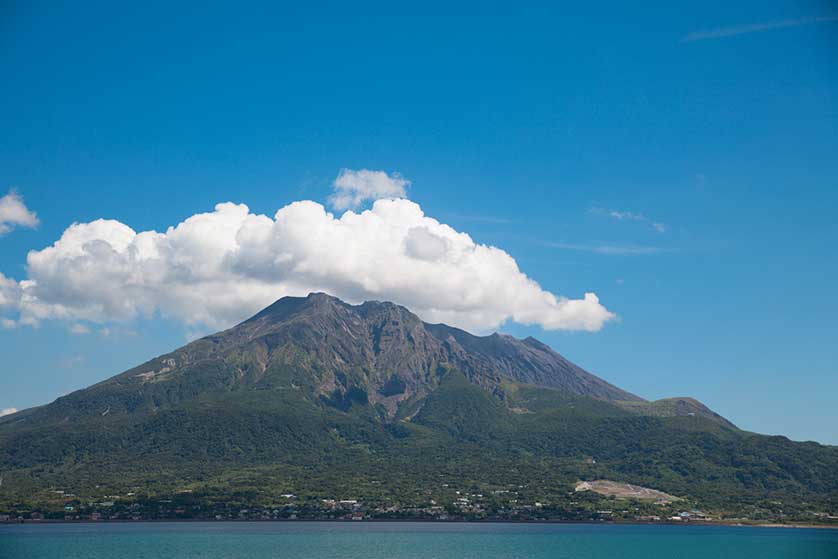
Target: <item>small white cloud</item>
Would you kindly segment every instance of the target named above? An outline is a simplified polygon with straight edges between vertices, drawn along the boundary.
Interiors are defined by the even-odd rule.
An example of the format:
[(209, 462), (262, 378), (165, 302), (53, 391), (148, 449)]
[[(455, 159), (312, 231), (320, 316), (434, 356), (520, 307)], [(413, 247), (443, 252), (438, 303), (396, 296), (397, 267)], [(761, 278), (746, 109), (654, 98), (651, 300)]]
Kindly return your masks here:
[(28, 209), (25, 205), (22, 197), (16, 190), (12, 189), (4, 196), (0, 198), (0, 236), (9, 232), (17, 226), (32, 228), (39, 226), (39, 220), (36, 214)]
[(626, 211), (613, 210), (594, 207), (589, 212), (593, 214), (603, 216), (622, 221), (633, 221), (647, 224), (660, 234), (667, 230), (667, 226), (664, 223), (655, 221), (643, 214)]
[(79, 323), (73, 323), (69, 328), (70, 333), (77, 335), (85, 335), (90, 333), (91, 331), (89, 327), (83, 324)]
[(17, 408), (11, 407), (9, 408), (0, 409), (0, 417), (1, 417), (13, 414), (17, 412)]
[(390, 175), (383, 171), (373, 171), (365, 169), (357, 170), (343, 169), (333, 183), (334, 192), (329, 198), (329, 204), (336, 210), (356, 209), (362, 204), (367, 201), (389, 198), (404, 198), (406, 194), (406, 187), (410, 185), (410, 181), (406, 180), (397, 173)]

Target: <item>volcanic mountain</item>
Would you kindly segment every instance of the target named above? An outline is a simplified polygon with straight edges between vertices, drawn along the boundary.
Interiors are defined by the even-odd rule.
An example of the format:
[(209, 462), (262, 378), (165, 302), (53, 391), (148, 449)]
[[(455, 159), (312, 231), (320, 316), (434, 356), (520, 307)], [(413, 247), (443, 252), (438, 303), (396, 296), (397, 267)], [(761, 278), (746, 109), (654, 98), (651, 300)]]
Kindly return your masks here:
[(347, 493), (402, 504), (427, 500), (440, 486), (440, 476), (452, 483), (491, 489), (517, 483), (559, 502), (570, 498), (575, 481), (599, 477), (640, 484), (717, 507), (788, 500), (835, 504), (838, 491), (838, 448), (746, 433), (693, 398), (677, 398), (648, 402), (578, 367), (541, 342), (498, 334), (482, 337), (442, 324), (427, 324), (402, 306), (382, 301), (351, 305), (317, 292), (304, 298), (285, 297), (233, 328), (206, 337), (48, 405), (0, 418), (0, 511), (30, 502), (48, 503), (53, 488), (88, 496), (105, 491), (161, 496), (188, 493), (197, 499), (251, 503), (274, 499), (281, 491), (304, 493), (313, 499)]

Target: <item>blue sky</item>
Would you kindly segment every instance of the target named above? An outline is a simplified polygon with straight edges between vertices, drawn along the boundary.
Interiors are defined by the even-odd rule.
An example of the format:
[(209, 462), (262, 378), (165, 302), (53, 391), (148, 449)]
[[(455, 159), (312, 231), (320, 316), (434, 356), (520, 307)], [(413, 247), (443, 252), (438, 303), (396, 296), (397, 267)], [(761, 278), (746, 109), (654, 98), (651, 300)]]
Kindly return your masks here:
[[(164, 2), (119, 9), (109, 3), (70, 6), (11, 2), (0, 10), (0, 197), (14, 188), (40, 223), (34, 228), (21, 223), (0, 237), (0, 273), (18, 283), (30, 277), (26, 253), (53, 245), (70, 225), (108, 217), (139, 231), (162, 231), (226, 201), (246, 204), (251, 213), (269, 215), (299, 199), (327, 205), (340, 170), (379, 170), (411, 182), (405, 193), (426, 215), (470, 235), (475, 244), (501, 248), (546, 292), (576, 300), (593, 291), (603, 306), (618, 316), (594, 332), (527, 325), (508, 318), (500, 329), (517, 336), (535, 335), (578, 364), (645, 398), (692, 395), (746, 429), (838, 445), (838, 327), (838, 224), (838, 13), (826, 2), (669, 3), (585, 8), (532, 3), (418, 6), (319, 4), (310, 10), (296, 5), (169, 6)], [(28, 408), (110, 376), (212, 329), (157, 308), (148, 316), (115, 320), (92, 317), (49, 318), (0, 330), (0, 408)], [(0, 314), (17, 323), (20, 314), (10, 307)], [(56, 287), (49, 295), (54, 307), (64, 293)]]

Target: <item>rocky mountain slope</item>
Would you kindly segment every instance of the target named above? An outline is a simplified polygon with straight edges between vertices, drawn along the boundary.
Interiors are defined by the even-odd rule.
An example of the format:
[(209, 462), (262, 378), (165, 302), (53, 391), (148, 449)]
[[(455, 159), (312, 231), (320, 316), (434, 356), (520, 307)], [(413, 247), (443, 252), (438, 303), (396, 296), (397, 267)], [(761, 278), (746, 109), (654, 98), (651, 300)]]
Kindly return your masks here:
[[(228, 391), (248, 386), (255, 389), (298, 388), (342, 410), (356, 403), (376, 406), (390, 420), (437, 388), (443, 370), (455, 369), (466, 375), (470, 381), (503, 398), (503, 383), (511, 381), (609, 401), (632, 403), (640, 411), (645, 401), (581, 369), (532, 337), (522, 340), (499, 334), (481, 337), (442, 324), (428, 325), (403, 307), (390, 303), (368, 302), (354, 307), (326, 294), (316, 293), (304, 298), (285, 297), (248, 320), (228, 330), (204, 338), (94, 386), (62, 398), (35, 413), (35, 417), (60, 416), (62, 420), (107, 413), (114, 415), (152, 410), (216, 391)], [(280, 370), (286, 371), (284, 375), (268, 374)]]

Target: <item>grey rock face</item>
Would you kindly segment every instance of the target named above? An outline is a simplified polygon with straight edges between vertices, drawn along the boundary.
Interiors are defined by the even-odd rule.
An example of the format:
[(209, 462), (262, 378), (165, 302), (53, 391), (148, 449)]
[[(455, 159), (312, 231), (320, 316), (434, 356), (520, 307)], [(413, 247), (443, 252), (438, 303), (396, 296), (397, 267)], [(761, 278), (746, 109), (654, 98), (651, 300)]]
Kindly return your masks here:
[(106, 409), (112, 414), (152, 411), (160, 407), (190, 400), (210, 392), (254, 388), (284, 388), (306, 391), (314, 398), (339, 408), (348, 408), (355, 404), (380, 404), (390, 420), (398, 415), (401, 406), (418, 402), (437, 387), (442, 374), (449, 369), (460, 370), (471, 382), (502, 398), (504, 383), (509, 381), (551, 388), (608, 401), (646, 402), (641, 398), (620, 389), (578, 367), (533, 337), (521, 340), (505, 335), (478, 336), (441, 324), (426, 324), (404, 307), (392, 303), (373, 301), (354, 306), (320, 292), (304, 297), (285, 297), (233, 328), (205, 337), (89, 388), (58, 399), (54, 404), (42, 408), (36, 415), (65, 419), (95, 415)]

